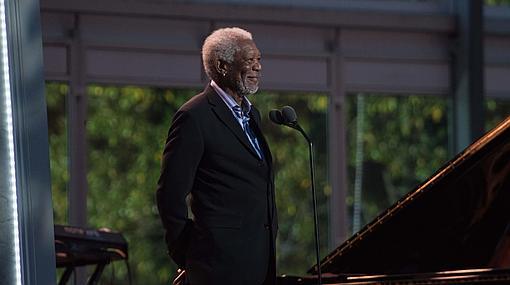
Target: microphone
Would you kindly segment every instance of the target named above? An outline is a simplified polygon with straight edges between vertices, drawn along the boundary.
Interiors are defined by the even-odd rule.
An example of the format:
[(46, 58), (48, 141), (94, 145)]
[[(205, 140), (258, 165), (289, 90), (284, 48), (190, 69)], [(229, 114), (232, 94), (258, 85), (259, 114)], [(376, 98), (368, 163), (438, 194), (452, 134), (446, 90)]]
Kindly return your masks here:
[(274, 109), (269, 112), (269, 117), (272, 122), (279, 125), (283, 124), (284, 119), (283, 118), (282, 112), (280, 110)]
[(294, 109), (290, 106), (285, 106), (280, 110), (276, 109), (269, 111), (269, 117), (272, 122), (279, 125), (284, 125), (299, 131), (304, 137), (308, 143), (309, 147), (309, 158), (310, 166), (311, 184), (313, 207), (314, 224), (315, 244), (315, 249), (317, 266), (318, 278), (318, 284), (322, 285), (321, 272), (320, 262), (319, 241), (318, 221), (317, 206), (315, 184), (314, 163), (313, 148), (313, 144), (311, 140), (306, 133), (301, 127), (298, 123), (297, 119), (297, 115)]
[(281, 110), (275, 109), (270, 111), (269, 113), (269, 117), (272, 122), (279, 125), (284, 125), (295, 129), (301, 132), (305, 137), (308, 142), (310, 142), (309, 138), (308, 137), (304, 132), (302, 128), (299, 125), (297, 121), (297, 116), (295, 110), (290, 106), (284, 106)]
[(295, 111), (292, 107), (288, 106), (284, 106), (281, 111), (282, 115), (284, 119), (287, 124), (297, 124), (297, 116)]

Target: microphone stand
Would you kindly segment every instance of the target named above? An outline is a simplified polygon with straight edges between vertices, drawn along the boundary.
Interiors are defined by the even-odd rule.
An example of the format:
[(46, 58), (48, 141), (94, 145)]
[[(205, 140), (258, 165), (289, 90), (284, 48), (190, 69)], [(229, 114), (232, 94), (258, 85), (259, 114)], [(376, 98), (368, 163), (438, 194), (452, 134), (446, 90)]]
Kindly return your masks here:
[(318, 278), (318, 284), (322, 285), (322, 281), (320, 261), (319, 244), (318, 218), (317, 209), (317, 203), (315, 185), (315, 173), (314, 164), (313, 145), (312, 141), (301, 127), (297, 122), (293, 122), (286, 124), (290, 127), (297, 130), (301, 133), (308, 143), (309, 149), (309, 158), (311, 181), (312, 198), (313, 208), (314, 224), (315, 246), (316, 259)]

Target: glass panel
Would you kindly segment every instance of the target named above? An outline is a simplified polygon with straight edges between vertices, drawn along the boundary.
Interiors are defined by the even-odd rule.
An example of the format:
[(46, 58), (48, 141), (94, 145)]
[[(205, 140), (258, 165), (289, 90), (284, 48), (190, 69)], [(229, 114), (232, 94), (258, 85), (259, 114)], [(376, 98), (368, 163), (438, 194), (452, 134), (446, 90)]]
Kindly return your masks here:
[(67, 224), (68, 205), (67, 196), (67, 191), (69, 179), (67, 147), (67, 125), (66, 102), (66, 97), (69, 91), (69, 86), (65, 83), (51, 82), (47, 82), (45, 90), (47, 106), (48, 126), (50, 165), (51, 172), (52, 194), (54, 217), (54, 224)]
[[(160, 159), (170, 121), (177, 108), (197, 92), (179, 89), (169, 90), (154, 88), (105, 86), (94, 85), (88, 88), (88, 116), (87, 127), (88, 153), (88, 210), (89, 224), (93, 227), (107, 227), (123, 233), (129, 244), (130, 263), (134, 277), (133, 284), (168, 284), (170, 276), (176, 268), (171, 268), (164, 241), (163, 231), (155, 203), (155, 190), (160, 171)], [(127, 284), (126, 267), (116, 265), (115, 270), (116, 280), (125, 282), (117, 284)]]
[(285, 105), (291, 105), (296, 111), (299, 123), (313, 140), (315, 153), (317, 202), (318, 206), (321, 242), (321, 257), (328, 253), (329, 214), (329, 197), (331, 190), (328, 180), (328, 113), (328, 96), (323, 94), (309, 93), (261, 92), (249, 98), (261, 112), (264, 132), (272, 151), (276, 176), (276, 197), (278, 209), (279, 228), (277, 244), (278, 273), (283, 274), (296, 274), (303, 275), (315, 262), (314, 232), (308, 152), (308, 144), (298, 131), (286, 127), (272, 124), (268, 118), (268, 114), (271, 109), (280, 108)]
[(486, 115), (485, 126), (487, 131), (495, 127), (499, 123), (509, 116), (510, 116), (510, 100), (496, 99), (486, 99)]
[[(348, 166), (349, 190), (347, 199), (348, 211), (351, 215), (351, 221), (350, 228), (355, 232), (404, 195), (426, 179), (445, 163), (448, 158), (447, 151), (448, 147), (447, 134), (447, 103), (446, 99), (429, 96), (401, 96), (366, 94), (359, 94), (347, 97)], [(353, 215), (352, 212), (359, 209), (359, 216)]]

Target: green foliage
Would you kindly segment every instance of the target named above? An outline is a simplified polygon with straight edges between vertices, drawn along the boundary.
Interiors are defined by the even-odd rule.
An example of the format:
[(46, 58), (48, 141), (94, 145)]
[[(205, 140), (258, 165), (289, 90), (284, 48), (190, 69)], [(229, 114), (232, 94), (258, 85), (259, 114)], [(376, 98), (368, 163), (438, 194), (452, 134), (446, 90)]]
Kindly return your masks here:
[[(190, 90), (167, 90), (151, 88), (104, 86), (93, 85), (88, 88), (88, 115), (87, 126), (88, 152), (88, 210), (89, 224), (93, 227), (108, 227), (122, 232), (128, 241), (134, 284), (167, 284), (175, 269), (167, 255), (163, 237), (163, 231), (155, 203), (155, 192), (157, 180), (159, 176), (161, 155), (171, 118), (180, 105), (197, 92)], [(126, 284), (125, 267), (117, 266), (117, 276), (118, 284)]]
[[(401, 96), (361, 95), (365, 97), (365, 123), (362, 131), (364, 152), (362, 194), (362, 225), (370, 222), (374, 217), (416, 186), (424, 181), (454, 155), (448, 153), (447, 99), (428, 96)], [(356, 121), (357, 117), (356, 110), (357, 96), (349, 96), (347, 101), (348, 141), (349, 163), (348, 161), (349, 189), (347, 200), (350, 214), (352, 212), (355, 169), (355, 141), (357, 129)], [(490, 130), (510, 114), (510, 101), (486, 99), (486, 130)]]
[(493, 99), (486, 99), (486, 114), (485, 127), (486, 131), (490, 130), (496, 126), (499, 123), (505, 119), (510, 115), (510, 101), (497, 100)]
[(52, 189), (54, 216), (54, 224), (67, 224), (67, 187), (69, 180), (67, 145), (67, 128), (66, 105), (66, 95), (68, 92), (68, 86), (64, 84), (54, 83), (46, 83), (46, 96), (48, 120), (48, 133), (50, 145), (49, 153), (50, 155), (50, 164), (52, 185)]
[[(447, 159), (447, 112), (445, 99), (429, 96), (403, 96), (365, 95), (365, 122), (362, 130), (364, 154), (362, 188), (362, 224), (368, 223), (377, 215), (424, 180), (442, 165)], [(347, 199), (349, 210), (353, 205), (353, 193), (355, 170), (355, 142), (357, 129), (356, 120), (357, 116), (356, 112), (357, 96), (348, 96), (347, 103), (348, 108), (347, 117), (349, 193)]]
[(508, 5), (510, 4), (510, 0), (484, 0), (484, 4), (489, 6), (493, 6)]

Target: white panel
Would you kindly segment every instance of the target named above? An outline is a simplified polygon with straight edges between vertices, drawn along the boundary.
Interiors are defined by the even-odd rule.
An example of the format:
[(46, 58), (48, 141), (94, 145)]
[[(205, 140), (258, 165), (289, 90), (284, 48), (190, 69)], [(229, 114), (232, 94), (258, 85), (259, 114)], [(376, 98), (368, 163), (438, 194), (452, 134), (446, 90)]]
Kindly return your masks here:
[(107, 50), (88, 50), (86, 58), (87, 70), (87, 75), (91, 81), (98, 79), (110, 79), (116, 82), (125, 81), (126, 84), (133, 84), (137, 83), (144, 84), (160, 84), (164, 83), (170, 86), (173, 84), (177, 85), (184, 84), (200, 84), (201, 80), (201, 63), (199, 55), (152, 53), (148, 53), (129, 51)]
[(73, 14), (59, 13), (41, 12), (41, 26), (42, 30), (43, 40), (65, 40), (70, 39), (72, 30), (74, 26), (74, 18)]
[(449, 40), (446, 35), (441, 34), (402, 32), (379, 31), (357, 30), (342, 30), (341, 35), (341, 47), (342, 53), (345, 57), (368, 58), (426, 59), (437, 60), (448, 60)]
[(68, 74), (67, 61), (67, 50), (66, 46), (61, 46), (43, 45), (43, 53), (44, 71), (45, 77), (52, 76), (64, 76)]
[(262, 79), (261, 88), (278, 89), (298, 90), (321, 91), (325, 91), (328, 87), (328, 63), (326, 59), (276, 58), (264, 58), (262, 61)]
[(184, 21), (145, 17), (128, 17), (107, 15), (103, 16), (95, 15), (84, 15), (81, 19), (82, 38), (87, 44), (111, 46), (124, 46), (146, 48), (168, 49), (189, 50), (197, 51), (201, 49), (202, 43), (209, 30), (209, 23), (202, 21)]
[(510, 64), (510, 37), (502, 37), (495, 36), (491, 37), (485, 37), (485, 47), (484, 55), (486, 64)]
[(486, 86), (485, 87), (487, 95), (493, 97), (498, 97), (503, 98), (510, 99), (510, 66), (495, 67), (485, 66), (485, 82)]
[(332, 43), (334, 39), (334, 30), (330, 28), (305, 27), (293, 26), (238, 23), (228, 23), (222, 22), (217, 25), (216, 28), (225, 27), (238, 26), (251, 32), (258, 47), (263, 54), (277, 53), (290, 54), (306, 54), (310, 56), (317, 55), (322, 55), (326, 52), (330, 51)]
[(401, 63), (387, 62), (376, 62), (346, 61), (343, 72), (346, 87), (349, 92), (360, 91), (394, 92), (405, 93), (414, 93), (447, 94), (450, 80), (448, 64)]

